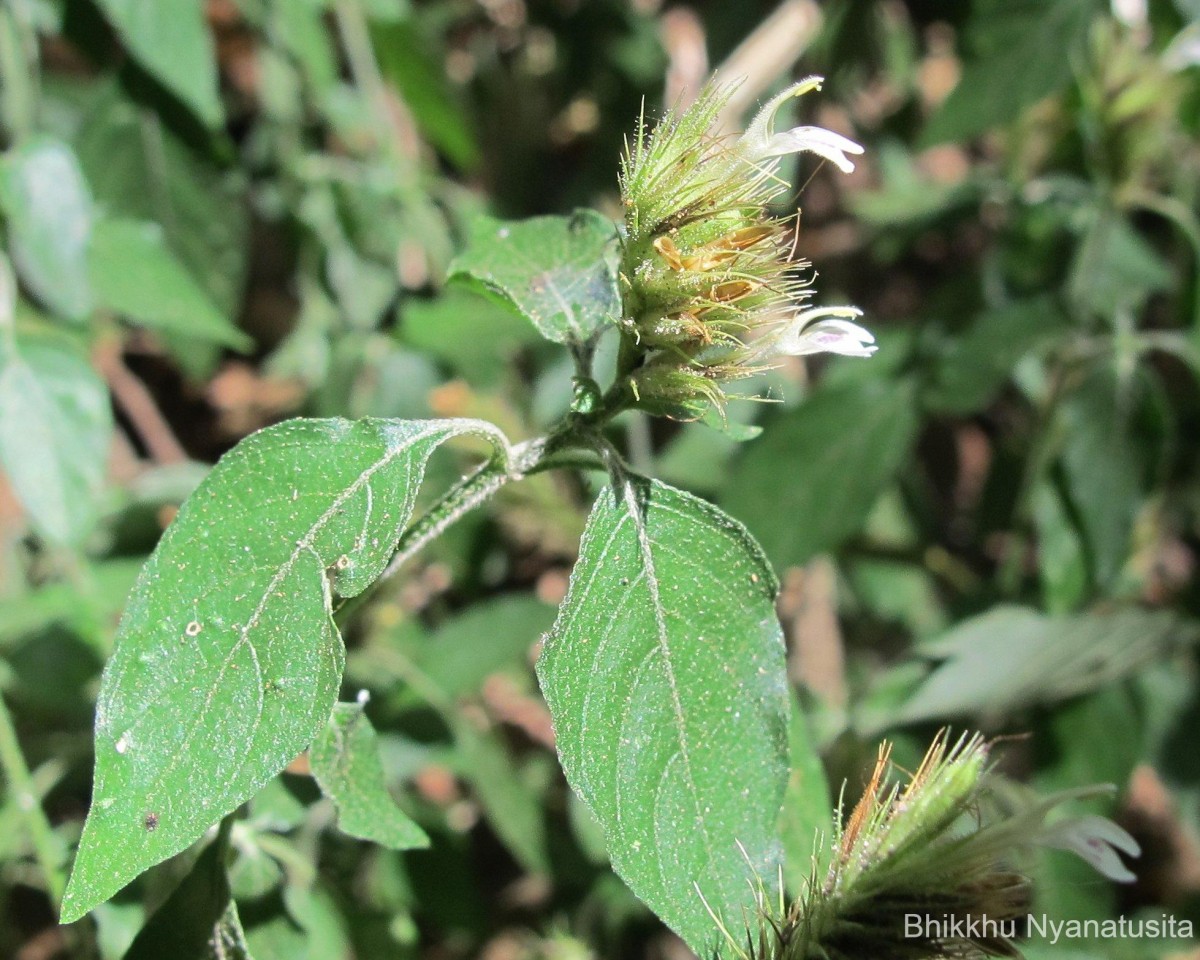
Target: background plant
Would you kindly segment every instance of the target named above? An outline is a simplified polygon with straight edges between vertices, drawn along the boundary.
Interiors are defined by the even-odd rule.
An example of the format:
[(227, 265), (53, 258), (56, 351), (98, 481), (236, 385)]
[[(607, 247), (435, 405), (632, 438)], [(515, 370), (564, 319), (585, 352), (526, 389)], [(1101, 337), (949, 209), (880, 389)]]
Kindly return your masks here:
[[(229, 883), (254, 956), (390, 956), (409, 950), (623, 953), (666, 949), (659, 926), (611, 875), (594, 823), (558, 778), (527, 651), (550, 623), (602, 472), (541, 474), (506, 486), (369, 598), (337, 611), (348, 642), (343, 700), (369, 689), (369, 702), (339, 709), (308, 761), (269, 783), (213, 845), (164, 863), (79, 925), (57, 930), (53, 913), (87, 804), (96, 682), (130, 585), (166, 523), (215, 458), (256, 427), (293, 415), (487, 419), (503, 429), (510, 467), (573, 406), (577, 362), (506, 305), (445, 280), (477, 251), (489, 221), (593, 206), (617, 217), (615, 162), (643, 95), (653, 118), (675, 97), (701, 29), (715, 64), (758, 24), (745, 5), (712, 5), (695, 20), (648, 5), (213, 3), (162, 23), (115, 3), (8, 2), (2, 9), (5, 238), (21, 293), (4, 333), (0, 449), (11, 492), (4, 513), (3, 698), (5, 949), (121, 957), (132, 943), (150, 957), (169, 920), (145, 921), (158, 906), (192, 917), (228, 898), (204, 879), (231, 850)], [(803, 191), (798, 253), (819, 265), (821, 303), (858, 303), (881, 346), (869, 365), (835, 360), (809, 380), (789, 366), (741, 387), (783, 403), (729, 403), (727, 430), (625, 413), (604, 436), (635, 470), (713, 501), (747, 524), (780, 574), (792, 682), (805, 709), (792, 713), (793, 761), (784, 836), (792, 885), (806, 876), (813, 825), (828, 818), (827, 782), (861, 784), (881, 734), (908, 770), (947, 718), (1032, 735), (1007, 751), (1012, 771), (1044, 791), (1107, 779), (1123, 792), (1080, 803), (1134, 827), (1147, 851), (1130, 892), (1076, 873), (1072, 858), (1046, 853), (1034, 874), (1044, 907), (1068, 916), (1195, 910), (1194, 657), (1190, 650), (1195, 539), (1196, 93), (1188, 3), (1151, 3), (1145, 17), (1078, 0), (933, 11), (923, 4), (825, 4), (819, 31), (766, 29), (749, 61), (769, 65), (803, 52), (800, 71), (828, 76), (824, 98), (796, 107), (870, 148), (850, 179), (819, 168)], [(418, 440), (378, 431), (276, 433), (302, 468), (303, 490), (277, 464), (221, 495), (219, 527), (231, 546), (278, 547), (285, 528), (261, 520), (272, 495), (278, 520), (339, 480), (340, 451), (414, 441), (402, 477), (371, 489), (392, 523), (450, 486), (491, 448), (461, 446), (448, 425)], [(321, 568), (351, 592), (387, 562), (369, 548), (326, 555), (314, 540), (286, 602), (318, 610)], [(301, 683), (334, 694), (329, 657), (263, 677), (262, 702), (303, 703)], [(394, 790), (409, 818), (346, 790), (336, 747)], [(166, 843), (173, 820), (157, 806), (132, 811), (149, 843)], [(372, 825), (376, 844), (413, 844), (412, 818), (432, 841), (429, 852), (398, 852), (345, 838)], [(174, 642), (191, 636), (190, 593), (164, 605)], [(244, 702), (220, 703), (220, 743), (240, 744)], [(604, 260), (563, 242), (550, 256), (585, 272)], [(367, 508), (362, 495), (337, 522), (357, 532)], [(764, 96), (785, 85), (784, 64), (758, 79)], [(761, 45), (786, 34), (794, 51)]]

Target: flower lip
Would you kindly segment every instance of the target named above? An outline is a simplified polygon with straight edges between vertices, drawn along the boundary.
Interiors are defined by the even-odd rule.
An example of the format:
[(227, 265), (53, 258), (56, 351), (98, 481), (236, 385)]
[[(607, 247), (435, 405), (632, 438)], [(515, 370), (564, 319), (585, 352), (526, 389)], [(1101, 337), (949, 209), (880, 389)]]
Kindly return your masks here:
[(1122, 861), (1117, 851), (1134, 858), (1141, 854), (1140, 846), (1129, 833), (1108, 819), (1097, 815), (1086, 815), (1054, 824), (1044, 831), (1041, 842), (1047, 846), (1071, 851), (1086, 861), (1101, 874), (1114, 881), (1124, 883), (1132, 883), (1138, 878)]
[(771, 347), (776, 352), (784, 355), (801, 356), (823, 352), (835, 353), (846, 356), (869, 357), (876, 352), (875, 338), (868, 330), (849, 319), (862, 316), (862, 311), (855, 307), (843, 306), (839, 307), (818, 307), (805, 310), (795, 315), (778, 335), (772, 339)]
[(854, 164), (846, 154), (860, 155), (865, 152), (860, 144), (832, 131), (816, 126), (798, 126), (776, 134), (774, 127), (775, 117), (782, 105), (789, 100), (814, 90), (820, 90), (824, 79), (819, 76), (811, 76), (789, 87), (768, 102), (755, 117), (738, 143), (738, 150), (752, 163), (776, 159), (793, 153), (810, 152), (832, 162), (844, 173), (853, 172)]
[(846, 154), (860, 155), (864, 153), (863, 146), (835, 132), (817, 126), (800, 126), (774, 135), (761, 146), (757, 159), (768, 159), (801, 152), (813, 153), (833, 163), (845, 174), (854, 171), (854, 164)]

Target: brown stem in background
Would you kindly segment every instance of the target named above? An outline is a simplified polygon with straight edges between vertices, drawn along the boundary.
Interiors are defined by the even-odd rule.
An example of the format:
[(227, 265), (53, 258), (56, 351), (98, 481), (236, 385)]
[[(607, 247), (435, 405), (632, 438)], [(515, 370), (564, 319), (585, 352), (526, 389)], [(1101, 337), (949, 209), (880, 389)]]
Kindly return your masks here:
[(828, 557), (817, 557), (802, 568), (791, 567), (783, 573), (783, 583), (778, 603), (780, 616), (788, 638), (788, 671), (790, 679), (807, 687), (826, 705), (843, 708), (847, 702), (844, 643), (837, 613), (836, 590), (836, 570)]
[(186, 462), (189, 458), (144, 383), (132, 373), (123, 361), (120, 342), (110, 341), (98, 347), (95, 354), (95, 361), (116, 401), (144, 444), (152, 460), (159, 465)]
[(780, 77), (787, 73), (800, 58), (817, 35), (822, 22), (821, 10), (815, 0), (786, 0), (751, 32), (714, 72), (714, 82), (718, 85), (740, 83), (717, 118), (717, 132), (730, 132), (740, 129), (743, 116)]
[(668, 59), (668, 66), (665, 75), (664, 104), (673, 109), (684, 109), (693, 102), (707, 81), (709, 68), (705, 28), (700, 18), (690, 7), (672, 7), (663, 14), (659, 23), (660, 39)]

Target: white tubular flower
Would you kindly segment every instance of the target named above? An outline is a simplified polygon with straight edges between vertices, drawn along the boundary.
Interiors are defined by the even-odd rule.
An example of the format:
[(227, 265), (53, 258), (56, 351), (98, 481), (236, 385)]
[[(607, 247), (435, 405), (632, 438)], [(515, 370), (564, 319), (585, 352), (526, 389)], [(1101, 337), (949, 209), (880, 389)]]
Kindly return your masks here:
[(1138, 857), (1141, 852), (1137, 841), (1125, 830), (1106, 818), (1095, 815), (1087, 815), (1051, 825), (1045, 832), (1041, 840), (1044, 845), (1073, 852), (1086, 861), (1101, 874), (1116, 882), (1131, 883), (1137, 879), (1136, 875), (1125, 866), (1117, 852), (1118, 850), (1131, 857)]
[(854, 307), (817, 307), (800, 312), (788, 321), (787, 326), (771, 340), (770, 348), (778, 354), (800, 356), (824, 352), (857, 357), (869, 357), (876, 352), (875, 339), (868, 330), (847, 318), (862, 317), (862, 311)]
[(761, 109), (738, 142), (737, 150), (752, 163), (774, 160), (793, 153), (806, 152), (813, 153), (833, 163), (844, 173), (852, 172), (855, 165), (846, 154), (859, 155), (864, 153), (863, 146), (835, 132), (817, 126), (800, 126), (781, 132), (774, 132), (775, 116), (786, 101), (814, 90), (820, 90), (823, 77), (813, 76), (793, 85), (772, 99)]

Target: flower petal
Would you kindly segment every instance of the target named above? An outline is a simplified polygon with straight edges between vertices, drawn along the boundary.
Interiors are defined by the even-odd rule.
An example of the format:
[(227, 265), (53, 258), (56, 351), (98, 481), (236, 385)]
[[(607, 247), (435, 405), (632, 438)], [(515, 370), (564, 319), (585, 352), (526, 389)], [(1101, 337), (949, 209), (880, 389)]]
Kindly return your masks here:
[(845, 155), (849, 154), (860, 155), (864, 153), (863, 146), (835, 132), (817, 126), (801, 126), (773, 135), (765, 145), (758, 159), (763, 159), (801, 152), (813, 153), (833, 163), (845, 174), (854, 171), (854, 163)]
[(824, 81), (824, 77), (812, 75), (790, 86), (763, 105), (748, 126), (740, 142), (740, 148), (749, 156), (757, 155), (758, 150), (770, 140), (774, 134), (774, 119), (780, 108), (788, 101), (809, 92), (820, 90)]
[(796, 314), (790, 321), (790, 325), (797, 333), (810, 323), (818, 319), (830, 317), (841, 318), (855, 318), (863, 316), (863, 311), (859, 308), (852, 306), (825, 306), (823, 307), (811, 307)]
[(1140, 848), (1135, 839), (1119, 826), (1106, 818), (1094, 815), (1088, 815), (1074, 819), (1053, 824), (1042, 838), (1045, 845), (1073, 852), (1086, 861), (1101, 874), (1116, 882), (1129, 883), (1137, 879), (1135, 874), (1126, 867), (1117, 853), (1118, 849), (1132, 857), (1140, 855)]
[(796, 315), (771, 345), (775, 352), (786, 355), (801, 356), (822, 352), (830, 352), (848, 356), (869, 357), (877, 350), (873, 336), (868, 330), (846, 318), (861, 316), (861, 311), (853, 307), (825, 307), (806, 310)]

